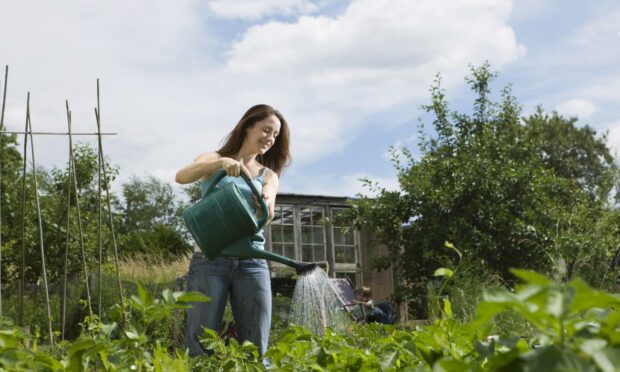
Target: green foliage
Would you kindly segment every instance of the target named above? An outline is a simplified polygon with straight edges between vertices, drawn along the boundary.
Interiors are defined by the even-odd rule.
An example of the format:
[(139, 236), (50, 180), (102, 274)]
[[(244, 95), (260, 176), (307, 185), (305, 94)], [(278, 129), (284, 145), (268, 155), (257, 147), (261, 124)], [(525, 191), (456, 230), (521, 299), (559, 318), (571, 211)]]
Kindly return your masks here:
[(522, 270), (512, 270), (515, 275), (523, 280), (524, 284), (517, 286), (514, 292), (500, 288), (487, 291), (484, 296), (484, 300), (478, 307), (478, 322), (483, 323), (502, 311), (511, 311), (528, 320), (540, 333), (529, 342), (537, 349), (528, 352), (509, 355), (498, 355), (490, 361), (496, 364), (501, 362), (502, 367), (535, 370), (559, 370), (563, 368), (576, 368), (576, 370), (593, 370), (614, 371), (620, 360), (620, 297), (605, 292), (592, 289), (580, 279), (573, 280), (565, 285), (559, 285), (547, 278), (534, 272)]
[(182, 256), (191, 251), (191, 246), (181, 218), (182, 207), (170, 185), (165, 183), (152, 176), (150, 176), (143, 180), (135, 177), (123, 185), (123, 198), (125, 202), (119, 209), (121, 220), (119, 228), (121, 249), (125, 255), (131, 255), (139, 253), (143, 253), (166, 259)]
[(165, 224), (177, 227), (179, 226), (179, 222), (175, 213), (177, 212), (177, 203), (174, 192), (171, 186), (152, 176), (147, 176), (146, 179), (141, 179), (134, 176), (126, 183), (122, 185), (124, 204), (119, 208), (123, 213), (123, 227), (128, 230), (135, 230), (142, 231), (147, 230), (158, 224)]
[(8, 370), (34, 370), (73, 371), (100, 370), (111, 371), (120, 370), (189, 371), (190, 364), (188, 354), (181, 350), (171, 352), (165, 340), (156, 330), (159, 322), (172, 317), (173, 311), (187, 309), (191, 302), (208, 301), (205, 296), (197, 292), (173, 292), (165, 289), (159, 298), (155, 298), (138, 284), (138, 294), (127, 299), (128, 309), (117, 309), (119, 317), (122, 312), (131, 320), (125, 327), (122, 322), (103, 323), (96, 317), (87, 317), (83, 325), (82, 333), (74, 342), (62, 342), (58, 347), (59, 352), (47, 351), (37, 347), (35, 338), (21, 329), (3, 321), (0, 325), (0, 368)]
[(445, 241), (458, 241), (465, 265), (480, 266), (487, 275), (497, 274), (507, 280), (514, 280), (509, 271), (509, 267), (522, 267), (555, 274), (565, 281), (579, 275), (598, 285), (603, 285), (602, 277), (612, 253), (620, 243), (618, 232), (619, 212), (610, 204), (612, 187), (617, 181), (617, 168), (603, 137), (598, 137), (592, 128), (576, 128), (576, 119), (566, 119), (557, 114), (545, 115), (540, 108), (535, 115), (520, 119), (520, 107), (508, 86), (502, 90), (498, 101), (492, 100), (491, 85), (494, 75), (486, 64), (471, 70), (471, 77), (467, 79), (474, 96), (471, 115), (450, 110), (439, 76), (431, 88), (432, 103), (422, 108), (433, 117), (434, 136), (428, 137), (420, 129), (419, 154), (415, 155), (407, 148), (391, 149), (400, 187), (400, 191), (389, 191), (381, 188), (368, 179), (363, 181), (377, 197), (361, 196), (351, 203), (352, 208), (341, 214), (342, 224), (351, 223), (358, 228), (370, 227), (375, 231), (376, 243), (388, 247), (389, 255), (375, 259), (378, 269), (393, 268), (402, 280), (394, 299), (423, 302), (436, 267), (453, 267), (460, 258), (456, 253), (441, 249)]
[[(560, 284), (538, 273), (524, 270), (514, 270), (513, 274), (524, 282), (513, 289), (496, 288), (485, 291), (484, 300), (478, 306), (478, 315), (472, 322), (464, 322), (453, 316), (452, 304), (448, 298), (443, 299), (440, 317), (428, 325), (417, 325), (413, 329), (375, 324), (353, 324), (344, 332), (338, 333), (328, 329), (322, 337), (302, 327), (291, 325), (280, 333), (265, 355), (274, 370), (289, 371), (530, 371), (544, 370), (615, 371), (620, 361), (620, 297), (594, 289), (577, 279), (565, 284)], [(241, 344), (233, 339), (223, 342), (215, 332), (206, 330), (202, 338), (203, 346), (214, 351), (213, 355), (190, 359), (184, 350), (172, 350), (166, 346), (166, 337), (156, 332), (157, 323), (171, 316), (173, 311), (186, 308), (190, 302), (207, 300), (200, 294), (165, 291), (157, 299), (139, 285), (137, 294), (128, 299), (125, 313), (129, 320), (125, 327), (122, 322), (104, 323), (95, 318), (86, 319), (81, 336), (75, 342), (66, 342), (53, 349), (40, 347), (30, 334), (5, 322), (0, 322), (0, 368), (10, 370), (150, 370), (161, 371), (168, 370), (261, 371), (266, 369), (255, 346), (248, 342)], [(494, 320), (507, 313), (522, 318), (536, 330), (531, 338), (523, 338), (511, 333), (497, 333)], [(449, 270), (439, 270), (437, 274), (448, 274)]]
[[(97, 288), (93, 275), (99, 263), (99, 215), (98, 154), (96, 148), (84, 143), (74, 145), (74, 163), (77, 182), (77, 193), (70, 176), (69, 164), (49, 170), (37, 167), (37, 178), (51, 311), (54, 331), (60, 329), (60, 297), (65, 269), (69, 279), (65, 337), (74, 339), (80, 333), (77, 325), (86, 314), (86, 309), (77, 304), (86, 302), (86, 290), (84, 284), (84, 261), (89, 275), (92, 305), (97, 309)], [(2, 212), (2, 268), (3, 314), (17, 320), (21, 309), (19, 305), (18, 284), (21, 275), (22, 247), (24, 251), (24, 323), (47, 329), (47, 315), (44, 293), (38, 222), (33, 175), (29, 155), (24, 196), (22, 192), (23, 176), (23, 158), (15, 136), (2, 136), (1, 202)], [(153, 177), (142, 179), (135, 177), (122, 186), (121, 198), (110, 190), (113, 220), (119, 252), (123, 257), (145, 252), (156, 261), (182, 256), (192, 248), (180, 218), (181, 202), (170, 187)], [(104, 183), (102, 183), (101, 203), (102, 207), (101, 251), (104, 271), (113, 266), (112, 238)], [(119, 300), (116, 284), (103, 285), (103, 305)], [(118, 174), (118, 169), (106, 158), (108, 185), (112, 184)], [(25, 211), (24, 236), (22, 240), (22, 209)], [(81, 223), (78, 223), (78, 197)], [(101, 317), (107, 319), (105, 306)], [(49, 337), (46, 331), (42, 337)]]
[(578, 128), (578, 118), (567, 119), (555, 112), (551, 115), (545, 114), (542, 108), (538, 107), (534, 114), (524, 118), (525, 125), (527, 129), (525, 141), (534, 144), (540, 158), (546, 168), (553, 170), (556, 176), (575, 181), (593, 198), (605, 199), (615, 185), (617, 178), (615, 160), (607, 146), (606, 135), (599, 137), (594, 129), (587, 125)]
[[(292, 326), (282, 332), (266, 354), (274, 369), (286, 371), (321, 371), (344, 370), (354, 371), (447, 370), (495, 371), (500, 370), (522, 371), (543, 370), (590, 370), (615, 371), (620, 353), (620, 297), (590, 288), (579, 280), (562, 285), (532, 271), (516, 270), (515, 275), (526, 282), (513, 292), (507, 289), (490, 289), (484, 295), (485, 300), (478, 307), (479, 316), (473, 322), (463, 322), (452, 316), (452, 307), (449, 299), (444, 299), (440, 318), (427, 326), (416, 326), (413, 331), (375, 324), (353, 325), (344, 334), (328, 330), (324, 336), (316, 335), (301, 327)], [(527, 339), (509, 333), (492, 335), (495, 324), (491, 320), (508, 312), (527, 321), (535, 329), (534, 337)], [(210, 347), (219, 347), (214, 367), (226, 362), (228, 366), (243, 366), (246, 362), (256, 363), (255, 355), (250, 353), (240, 354), (236, 351), (227, 351), (215, 334), (209, 333)], [(438, 270), (444, 275), (448, 270)]]
[(197, 358), (194, 362), (194, 368), (198, 370), (223, 371), (261, 371), (266, 369), (259, 357), (258, 347), (247, 340), (241, 344), (235, 339), (231, 338), (228, 343), (224, 343), (216, 332), (212, 330), (206, 329), (200, 340), (205, 348), (213, 351), (213, 356), (204, 356)]
[[(64, 273), (65, 251), (69, 237), (68, 265), (67, 270), (68, 275), (78, 274), (82, 271), (81, 248), (80, 240), (84, 241), (85, 258), (87, 265), (94, 265), (98, 257), (98, 227), (97, 188), (98, 156), (95, 150), (90, 146), (78, 143), (74, 148), (75, 165), (77, 177), (77, 195), (73, 183), (69, 189), (69, 170), (54, 168), (49, 172), (42, 168), (37, 168), (38, 193), (40, 202), (43, 237), (43, 243), (46, 253), (46, 263), (50, 282), (57, 281)], [(22, 192), (23, 173), (21, 168), (13, 174), (15, 180), (12, 188), (7, 190), (3, 184), (2, 214), (3, 242), (3, 253), (3, 284), (14, 281), (19, 275), (23, 246), (25, 249), (25, 283), (37, 283), (42, 276), (42, 267), (39, 243), (39, 232), (33, 175), (29, 167), (25, 180), (25, 197)], [(2, 171), (3, 182), (8, 176), (6, 168), (15, 169), (15, 163), (24, 161), (21, 155), (15, 148), (9, 163), (2, 162), (6, 166)], [(80, 238), (80, 227), (77, 222), (77, 196), (80, 201), (81, 231), (82, 240)], [(109, 231), (104, 225), (103, 233), (104, 245), (107, 246), (110, 240)], [(112, 166), (108, 173), (110, 183), (117, 174), (117, 169)], [(24, 226), (25, 238), (22, 243), (22, 210), (26, 213)], [(71, 194), (71, 204), (67, 205), (67, 196)], [(67, 232), (67, 217), (70, 221)], [(22, 200), (26, 201), (23, 209)], [(5, 209), (9, 211), (7, 216)]]
[[(89, 273), (97, 266), (99, 258), (99, 213), (98, 156), (96, 149), (87, 144), (77, 143), (74, 148), (74, 162), (77, 184), (77, 194), (70, 175), (68, 163), (65, 168), (55, 167), (50, 171), (37, 167), (38, 192), (40, 200), (43, 235), (48, 279), (51, 284), (59, 282), (65, 270), (65, 251), (68, 246), (66, 271), (69, 277), (83, 274), (82, 253), (82, 241), (84, 250), (84, 257)], [(164, 259), (181, 256), (190, 250), (189, 240), (180, 218), (181, 202), (170, 186), (150, 176), (143, 180), (135, 177), (122, 186), (122, 199), (111, 191), (112, 212), (120, 254), (128, 255), (145, 253)], [(29, 161), (25, 182), (25, 197), (22, 192), (22, 176), (23, 158), (16, 144), (16, 137), (3, 135), (1, 144), (2, 156), (2, 259), (3, 288), (12, 285), (20, 276), (22, 257), (22, 246), (25, 251), (25, 281), (30, 288), (41, 281), (42, 272), (37, 211), (35, 200), (34, 181)], [(102, 262), (104, 266), (112, 260), (112, 241), (104, 183), (102, 183)], [(108, 185), (112, 184), (118, 174), (118, 169), (106, 158)], [(22, 239), (22, 200), (25, 200), (25, 208), (24, 239)], [(78, 223), (78, 197), (81, 223)]]

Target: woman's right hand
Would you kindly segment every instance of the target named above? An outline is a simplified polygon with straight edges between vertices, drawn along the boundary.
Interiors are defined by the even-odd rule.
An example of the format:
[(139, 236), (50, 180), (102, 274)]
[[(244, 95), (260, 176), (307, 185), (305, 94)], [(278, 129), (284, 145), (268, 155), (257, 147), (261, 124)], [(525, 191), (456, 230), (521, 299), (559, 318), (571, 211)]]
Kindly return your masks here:
[(222, 167), (228, 176), (236, 177), (240, 176), (241, 172), (244, 172), (250, 179), (250, 174), (244, 164), (234, 159), (226, 157), (221, 158)]

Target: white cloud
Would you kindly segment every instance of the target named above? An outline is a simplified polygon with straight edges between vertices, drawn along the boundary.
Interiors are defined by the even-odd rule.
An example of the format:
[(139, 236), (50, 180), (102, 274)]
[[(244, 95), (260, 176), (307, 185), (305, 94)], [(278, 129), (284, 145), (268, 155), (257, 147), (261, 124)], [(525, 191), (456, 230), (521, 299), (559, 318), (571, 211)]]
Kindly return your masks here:
[[(371, 180), (374, 186), (375, 182), (379, 188), (384, 188), (389, 191), (394, 191), (399, 190), (399, 184), (396, 176), (389, 176), (360, 172), (348, 174), (344, 174), (326, 173), (314, 175), (311, 177), (297, 177), (288, 182), (281, 187), (281, 192), (285, 193), (289, 193), (313, 195), (324, 195), (335, 196), (354, 197), (358, 194), (370, 196), (376, 196), (376, 193), (364, 186), (360, 179), (366, 179)], [(287, 178), (295, 174), (286, 174)]]
[(593, 102), (587, 99), (579, 98), (575, 98), (562, 103), (555, 107), (557, 112), (565, 116), (575, 116), (581, 119), (586, 119), (592, 116), (597, 110), (597, 108)]
[(607, 127), (608, 134), (607, 137), (607, 144), (616, 158), (617, 160), (620, 153), (620, 121), (610, 123)]
[(320, 5), (313, 1), (303, 0), (212, 0), (207, 3), (210, 9), (217, 16), (223, 18), (256, 20), (267, 16), (280, 15), (284, 15), (289, 16), (297, 14), (307, 14), (315, 12), (319, 9)]
[[(496, 69), (525, 55), (508, 23), (511, 1), (476, 0), (416, 1), (354, 0), (341, 15), (333, 17), (323, 15), (303, 16), (292, 22), (266, 22), (241, 31), (237, 40), (220, 40), (205, 27), (210, 4), (195, 0), (137, 0), (129, 3), (118, 0), (49, 2), (41, 0), (26, 0), (18, 2), (1, 2), (0, 10), (4, 20), (0, 24), (1, 63), (11, 65), (8, 101), (11, 116), (7, 122), (9, 129), (18, 130), (23, 126), (26, 90), (33, 93), (33, 123), (35, 130), (63, 130), (66, 126), (63, 100), (69, 98), (72, 107), (74, 130), (94, 130), (95, 78), (102, 78), (102, 117), (104, 130), (118, 132), (118, 136), (105, 139), (105, 150), (125, 175), (149, 172), (168, 180), (172, 171), (193, 160), (199, 152), (216, 149), (221, 140), (248, 107), (259, 102), (269, 103), (281, 110), (291, 125), (294, 168), (326, 159), (346, 151), (360, 151), (346, 147), (359, 131), (364, 129), (366, 118), (405, 103), (415, 107), (427, 98), (429, 85), (435, 73), (442, 72), (447, 87), (462, 84), (469, 63), (478, 64), (488, 59)], [(37, 143), (41, 158), (52, 164), (65, 164), (66, 150), (42, 138)], [(310, 1), (290, 2), (290, 10), (300, 13), (311, 12)], [(210, 48), (214, 45), (229, 45), (228, 53), (219, 56)]]
[(175, 178), (177, 170), (178, 169), (162, 169), (158, 168), (151, 171), (150, 174), (162, 181), (168, 183), (174, 184), (175, 182)]
[[(339, 17), (305, 16), (293, 23), (271, 22), (251, 27), (232, 45), (224, 72), (246, 82), (246, 90), (270, 91), (272, 95), (278, 97), (298, 128), (312, 128), (312, 131), (294, 130), (292, 134), (297, 144), (304, 142), (304, 149), (313, 151), (302, 151), (302, 160), (313, 160), (340, 150), (360, 127), (367, 115), (389, 109), (405, 102), (418, 103), (427, 96), (427, 89), (435, 73), (442, 72), (447, 86), (461, 83), (469, 63), (478, 64), (489, 59), (497, 68), (524, 55), (524, 47), (517, 43), (513, 31), (506, 23), (512, 4), (508, 1), (489, 1), (461, 2), (358, 0), (352, 2), (347, 10)], [(314, 117), (317, 110), (328, 114), (330, 121), (318, 120)]]

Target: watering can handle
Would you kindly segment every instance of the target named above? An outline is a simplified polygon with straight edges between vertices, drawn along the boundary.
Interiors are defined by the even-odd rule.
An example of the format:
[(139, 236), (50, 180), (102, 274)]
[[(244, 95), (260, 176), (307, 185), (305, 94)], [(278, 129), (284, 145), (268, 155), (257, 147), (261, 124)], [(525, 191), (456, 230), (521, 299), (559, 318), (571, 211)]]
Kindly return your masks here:
[[(269, 217), (269, 211), (267, 206), (262, 196), (248, 177), (243, 171), (240, 175), (248, 185), (253, 193), (256, 197), (261, 207), (263, 212), (257, 222), (259, 229), (263, 227), (267, 221)], [(225, 171), (220, 171), (216, 172), (213, 176), (213, 180), (211, 184), (204, 195), (209, 195), (220, 181), (227, 175)]]

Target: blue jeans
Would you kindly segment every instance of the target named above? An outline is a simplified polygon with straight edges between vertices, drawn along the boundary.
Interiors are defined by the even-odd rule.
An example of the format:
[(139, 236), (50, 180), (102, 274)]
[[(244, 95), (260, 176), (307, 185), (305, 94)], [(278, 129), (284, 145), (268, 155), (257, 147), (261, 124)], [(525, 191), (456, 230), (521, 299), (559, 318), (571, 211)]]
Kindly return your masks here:
[(199, 339), (203, 332), (203, 327), (219, 332), (221, 326), (224, 310), (230, 293), (231, 305), (235, 323), (235, 328), (241, 342), (247, 340), (257, 345), (261, 356), (267, 351), (270, 327), (272, 307), (271, 284), (269, 272), (266, 261), (262, 259), (249, 259), (239, 260), (220, 257), (213, 260), (206, 259), (202, 252), (195, 252), (191, 260), (187, 280), (187, 290), (200, 292), (211, 298), (211, 302), (205, 303), (192, 303), (192, 308), (187, 310), (186, 343), (190, 356), (204, 355), (205, 351), (199, 343)]

